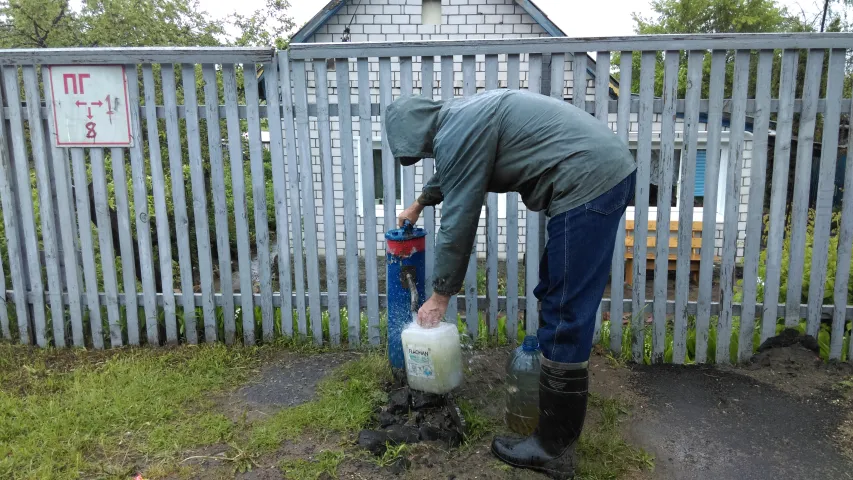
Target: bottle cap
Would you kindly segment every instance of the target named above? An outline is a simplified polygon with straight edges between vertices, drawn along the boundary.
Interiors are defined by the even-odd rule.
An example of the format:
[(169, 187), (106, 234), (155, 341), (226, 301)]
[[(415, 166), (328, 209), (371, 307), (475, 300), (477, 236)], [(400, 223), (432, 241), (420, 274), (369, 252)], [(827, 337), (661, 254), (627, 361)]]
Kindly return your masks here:
[(538, 340), (537, 336), (533, 335), (527, 335), (524, 339), (522, 345), (522, 350), (526, 352), (532, 352), (537, 350), (539, 346)]

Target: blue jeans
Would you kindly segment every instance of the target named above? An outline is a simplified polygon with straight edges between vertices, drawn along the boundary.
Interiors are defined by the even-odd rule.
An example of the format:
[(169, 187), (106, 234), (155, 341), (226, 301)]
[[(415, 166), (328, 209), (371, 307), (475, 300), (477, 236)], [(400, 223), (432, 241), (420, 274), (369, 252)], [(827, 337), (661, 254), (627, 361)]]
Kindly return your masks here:
[(540, 325), (538, 337), (542, 354), (549, 360), (564, 363), (578, 363), (588, 361), (591, 352), (595, 325), (595, 316), (610, 275), (616, 234), (622, 215), (635, 194), (635, 171), (613, 188), (586, 204), (552, 217), (547, 225), (549, 238), (540, 265), (540, 282), (533, 292), (540, 303)]

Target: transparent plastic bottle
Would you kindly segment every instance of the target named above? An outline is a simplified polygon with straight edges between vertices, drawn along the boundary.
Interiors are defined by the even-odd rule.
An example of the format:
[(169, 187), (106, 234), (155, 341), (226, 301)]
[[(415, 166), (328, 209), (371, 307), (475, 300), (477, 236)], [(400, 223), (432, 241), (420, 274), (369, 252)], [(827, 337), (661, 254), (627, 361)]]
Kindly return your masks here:
[(539, 410), (539, 394), (540, 352), (537, 337), (533, 335), (528, 335), (523, 342), (513, 353), (507, 364), (506, 386), (507, 390), (505, 417), (507, 425), (512, 431), (525, 436), (530, 435), (538, 424)]

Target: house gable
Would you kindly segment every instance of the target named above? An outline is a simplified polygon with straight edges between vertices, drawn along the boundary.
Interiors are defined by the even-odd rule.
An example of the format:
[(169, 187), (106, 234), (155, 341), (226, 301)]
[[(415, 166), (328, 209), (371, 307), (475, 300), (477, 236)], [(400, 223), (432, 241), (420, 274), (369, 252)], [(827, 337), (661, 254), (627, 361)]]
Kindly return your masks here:
[[(349, 42), (374, 42), (456, 40), (493, 38), (531, 38), (552, 36), (548, 29), (555, 33), (563, 34), (549, 19), (544, 26), (513, 0), (497, 0), (484, 5), (474, 0), (443, 0), (441, 24), (433, 25), (423, 23), (421, 0), (392, 0), (383, 2), (379, 0), (365, 0), (358, 2), (336, 1), (334, 6), (328, 5), (292, 38), (303, 43), (322, 43), (341, 42), (346, 30), (349, 29)], [(546, 20), (544, 14), (539, 17)]]

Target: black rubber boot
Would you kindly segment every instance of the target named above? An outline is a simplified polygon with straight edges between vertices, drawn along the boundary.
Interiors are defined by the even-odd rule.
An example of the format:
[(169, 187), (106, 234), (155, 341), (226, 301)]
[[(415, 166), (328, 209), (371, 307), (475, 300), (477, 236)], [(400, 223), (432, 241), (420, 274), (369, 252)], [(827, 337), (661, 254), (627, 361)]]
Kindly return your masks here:
[(576, 462), (575, 448), (581, 433), (586, 414), (588, 393), (588, 362), (567, 364), (549, 361), (543, 358), (540, 376), (539, 395), (540, 412), (538, 426), (530, 437), (524, 438), (498, 437), (494, 439), (491, 449), (493, 454), (502, 461), (514, 467), (529, 469), (543, 473), (557, 480), (566, 480), (574, 478)]

